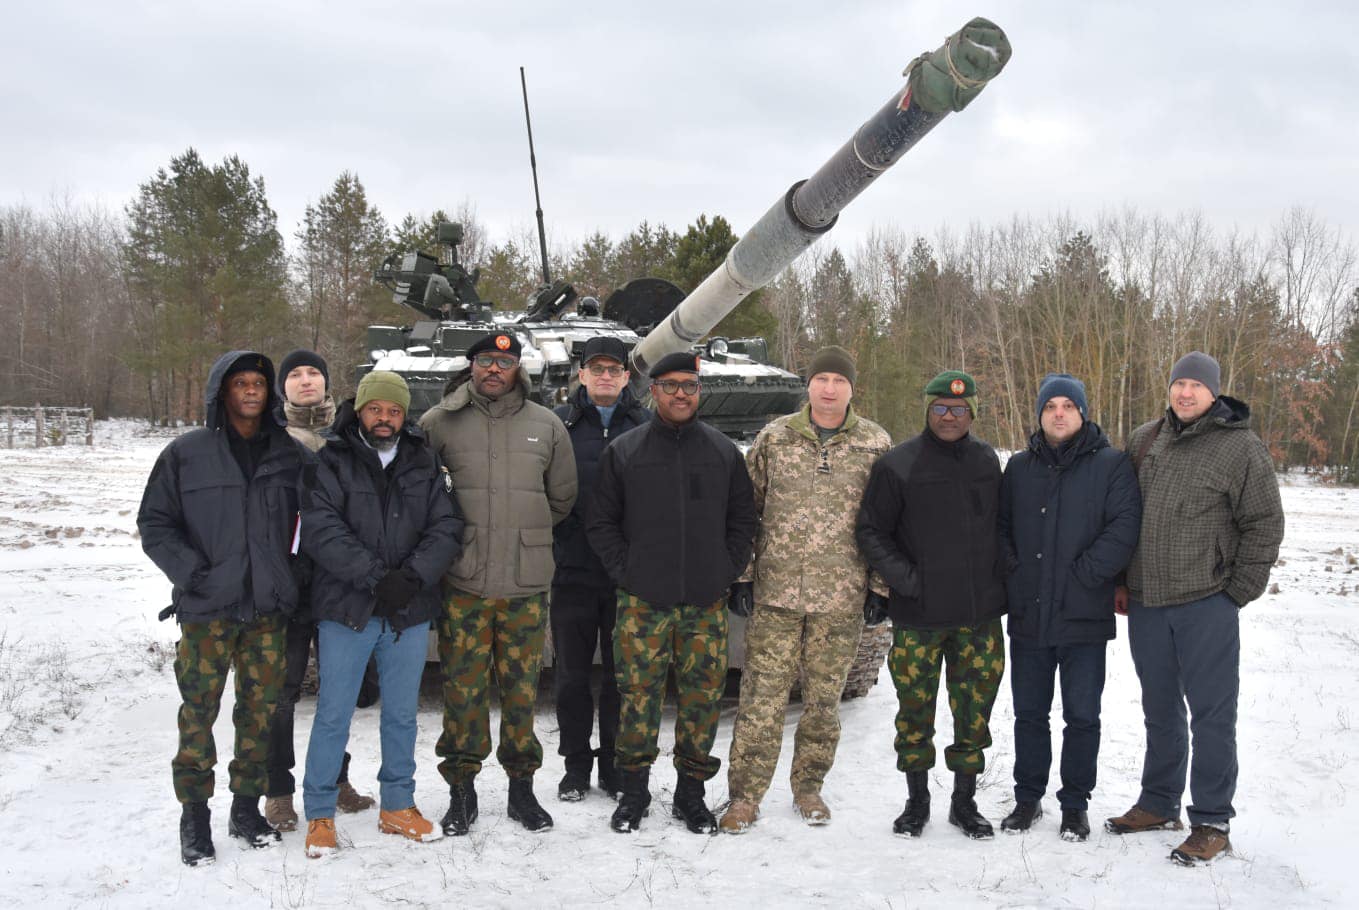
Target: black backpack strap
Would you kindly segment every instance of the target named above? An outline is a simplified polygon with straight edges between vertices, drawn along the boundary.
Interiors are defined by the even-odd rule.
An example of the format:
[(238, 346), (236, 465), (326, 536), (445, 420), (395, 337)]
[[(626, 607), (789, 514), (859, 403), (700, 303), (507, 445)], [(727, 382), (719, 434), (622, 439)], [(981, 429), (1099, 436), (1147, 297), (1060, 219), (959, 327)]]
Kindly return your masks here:
[(1135, 474), (1140, 474), (1140, 467), (1142, 462), (1157, 438), (1167, 420), (1163, 415), (1155, 425), (1132, 458)]

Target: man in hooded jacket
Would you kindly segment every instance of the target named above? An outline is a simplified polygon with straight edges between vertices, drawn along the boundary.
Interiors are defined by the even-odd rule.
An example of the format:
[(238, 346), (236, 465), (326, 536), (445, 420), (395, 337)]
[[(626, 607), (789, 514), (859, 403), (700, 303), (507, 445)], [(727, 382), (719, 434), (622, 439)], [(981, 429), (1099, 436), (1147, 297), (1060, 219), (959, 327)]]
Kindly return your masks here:
[(182, 806), (180, 833), (182, 861), (191, 866), (214, 860), (208, 801), (214, 793), (216, 752), (212, 730), (230, 669), (235, 677), (234, 757), (229, 767), (232, 800), (228, 832), (255, 847), (267, 847), (281, 838), (259, 813), (259, 800), (267, 788), (268, 731), (284, 674), (284, 625), (299, 601), (292, 549), (298, 518), (298, 480), (306, 454), (273, 418), (278, 405), (273, 364), (258, 352), (233, 351), (219, 357), (207, 376), (205, 427), (183, 434), (162, 450), (148, 480), (137, 518), (144, 551), (172, 582), (172, 603), (161, 616), (175, 615), (182, 629), (174, 668), (183, 703), (178, 711), (179, 749), (171, 764), (175, 793)]

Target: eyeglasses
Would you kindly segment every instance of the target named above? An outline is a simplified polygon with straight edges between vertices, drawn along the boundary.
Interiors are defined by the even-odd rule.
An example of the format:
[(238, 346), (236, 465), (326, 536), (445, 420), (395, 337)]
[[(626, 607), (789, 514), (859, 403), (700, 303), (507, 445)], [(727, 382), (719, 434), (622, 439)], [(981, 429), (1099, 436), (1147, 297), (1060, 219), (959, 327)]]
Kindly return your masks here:
[(515, 357), (503, 355), (497, 355), (486, 353), (476, 354), (473, 362), (479, 367), (484, 369), (488, 368), (494, 364), (502, 370), (507, 371), (515, 367), (518, 362)]
[(946, 414), (951, 414), (957, 418), (965, 417), (971, 415), (971, 410), (969, 406), (965, 405), (950, 405), (934, 404), (929, 407), (930, 412), (936, 416), (942, 417)]
[(653, 382), (653, 386), (657, 387), (667, 395), (673, 395), (682, 390), (686, 395), (692, 396), (698, 393), (701, 386), (699, 381), (695, 380), (689, 380), (681, 381), (666, 379)]
[(615, 364), (611, 365), (596, 363), (591, 363), (587, 365), (588, 371), (594, 376), (600, 376), (607, 375), (611, 377), (620, 377), (625, 371), (624, 367)]

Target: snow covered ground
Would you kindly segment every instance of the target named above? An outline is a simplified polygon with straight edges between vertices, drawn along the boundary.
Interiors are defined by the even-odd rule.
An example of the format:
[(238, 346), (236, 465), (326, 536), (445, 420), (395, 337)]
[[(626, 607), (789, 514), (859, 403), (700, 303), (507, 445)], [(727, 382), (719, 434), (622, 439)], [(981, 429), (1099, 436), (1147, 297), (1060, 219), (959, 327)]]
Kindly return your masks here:
[[(554, 787), (561, 774), (554, 716), (545, 696), (537, 724), (548, 757), (536, 789), (557, 823), (548, 834), (530, 835), (504, 817), (505, 779), (493, 759), (479, 781), (482, 815), (471, 836), (421, 846), (377, 833), (375, 811), (338, 819), (344, 851), (322, 862), (305, 859), (302, 832), (285, 835), (282, 848), (251, 852), (226, 836), (225, 762), (231, 749), (229, 693), (218, 724), (219, 790), (212, 802), (218, 862), (200, 870), (180, 865), (169, 763), (175, 747), (174, 625), (155, 621), (170, 587), (139, 550), (134, 518), (145, 477), (166, 436), (148, 436), (132, 423), (99, 424), (97, 448), (0, 451), (0, 906), (218, 907), (375, 906), (732, 905), (926, 907), (1290, 907), (1349, 903), (1351, 815), (1348, 790), (1359, 751), (1359, 594), (1359, 491), (1285, 480), (1288, 532), (1273, 592), (1244, 613), (1238, 811), (1231, 835), (1237, 851), (1208, 868), (1180, 869), (1165, 859), (1180, 837), (1172, 831), (1118, 838), (1098, 830), (1100, 819), (1126, 809), (1136, 795), (1143, 739), (1136, 679), (1122, 637), (1110, 649), (1100, 781), (1090, 812), (1097, 831), (1086, 845), (1058, 840), (1055, 799), (1044, 800), (1049, 813), (1029, 835), (971, 843), (945, 822), (948, 780), (941, 767), (934, 771), (935, 815), (922, 840), (896, 839), (889, 828), (904, 799), (904, 778), (894, 768), (892, 719), (895, 702), (885, 670), (869, 697), (844, 704), (841, 753), (824, 791), (836, 818), (828, 828), (805, 828), (792, 813), (785, 758), (759, 824), (744, 837), (690, 835), (668, 812), (674, 781), (667, 731), (653, 779), (653, 813), (636, 836), (614, 835), (606, 825), (612, 805), (596, 792), (581, 804), (558, 804)], [(977, 801), (995, 823), (1010, 808), (1011, 712), (1007, 685), (994, 712), (995, 740)], [(422, 707), (417, 799), (426, 816), (440, 817), (448, 797), (434, 765), (439, 712), (432, 702)], [(352, 778), (363, 791), (376, 792), (377, 718), (373, 708), (355, 716)], [(735, 704), (726, 705), (716, 753), (727, 756)], [(314, 702), (299, 706), (298, 749), (303, 751)], [(708, 791), (718, 804), (726, 798), (724, 773)], [(940, 730), (951, 730), (941, 699)]]

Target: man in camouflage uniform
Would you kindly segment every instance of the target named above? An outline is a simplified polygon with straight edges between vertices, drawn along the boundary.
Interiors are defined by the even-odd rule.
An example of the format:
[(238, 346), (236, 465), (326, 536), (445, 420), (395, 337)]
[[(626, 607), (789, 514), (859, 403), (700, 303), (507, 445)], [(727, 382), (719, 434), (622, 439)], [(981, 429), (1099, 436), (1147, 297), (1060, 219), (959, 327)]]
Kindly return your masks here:
[(649, 373), (656, 410), (651, 422), (622, 436), (603, 451), (595, 487), (595, 500), (587, 524), (588, 539), (619, 589), (613, 658), (621, 703), (615, 762), (621, 773), (622, 795), (610, 826), (619, 833), (636, 831), (650, 803), (649, 771), (658, 754), (657, 742), (668, 671), (674, 664), (678, 698), (674, 763), (679, 776), (671, 813), (695, 833), (715, 833), (718, 823), (704, 802), (704, 782), (717, 774), (721, 761), (712, 755), (726, 677), (728, 621), (721, 598), (749, 560), (757, 524), (749, 475), (737, 448), (721, 433), (696, 419), (700, 388), (698, 358), (690, 352), (664, 356)]
[(973, 839), (993, 837), (992, 825), (979, 813), (975, 800), (976, 777), (984, 768), (984, 749), (990, 746), (989, 718), (1005, 668), (1005, 651), (1001, 617), (1005, 613), (1004, 562), (998, 538), (998, 514), (1001, 473), (995, 450), (969, 433), (977, 409), (974, 378), (960, 371), (945, 371), (925, 386), (927, 424), (923, 432), (892, 449), (873, 466), (858, 518), (857, 537), (869, 565), (886, 580), (891, 590), (888, 608), (895, 630), (888, 664), (898, 693), (896, 749), (899, 769), (906, 773), (910, 796), (905, 809), (893, 824), (895, 834), (918, 837), (929, 817), (928, 771), (935, 763), (934, 722), (941, 663), (945, 664), (950, 707), (954, 721), (953, 744), (945, 750), (946, 765), (956, 775), (948, 820)]
[(857, 370), (849, 353), (834, 345), (816, 352), (808, 370), (808, 403), (798, 412), (772, 422), (760, 433), (745, 457), (754, 489), (754, 505), (761, 522), (751, 567), (731, 590), (732, 612), (750, 617), (747, 627), (740, 703), (735, 723), (728, 775), (732, 801), (719, 826), (729, 833), (743, 833), (754, 822), (779, 758), (789, 691), (801, 675), (803, 711), (797, 727), (791, 775), (795, 807), (807, 824), (828, 824), (831, 815), (819, 792), (833, 761), (840, 736), (838, 705), (862, 630), (864, 606), (869, 597), (886, 599), (886, 584), (875, 594), (869, 587), (870, 573), (855, 541), (855, 519), (872, 463), (891, 446), (890, 436), (878, 425), (856, 414), (850, 403)]
[(550, 410), (530, 400), (531, 383), (518, 362), (522, 344), (512, 332), (498, 331), (482, 337), (468, 348), (469, 369), (451, 379), (443, 398), (419, 422), (451, 476), (465, 521), (461, 553), (444, 576), (447, 599), (437, 625), (444, 700), (443, 732), (436, 747), (440, 772), (450, 787), (450, 808), (440, 823), (446, 836), (466, 835), (479, 814), (474, 781), (491, 749), (489, 689), (493, 672), (500, 694), (500, 733), (496, 756), (509, 777), (508, 815), (532, 832), (549, 829), (554, 822), (533, 794), (533, 775), (542, 765), (543, 749), (532, 728), (548, 617), (543, 598), (554, 573), (552, 528), (569, 514), (577, 492), (575, 461), (566, 428)]
[(149, 478), (137, 519), (144, 551), (173, 583), (172, 604), (160, 616), (176, 615), (182, 629), (174, 668), (183, 703), (178, 711), (179, 749), (172, 762), (174, 790), (182, 806), (180, 833), (182, 862), (194, 866), (214, 860), (208, 801), (214, 793), (216, 752), (212, 730), (230, 669), (235, 671), (234, 757), (229, 767), (232, 798), (228, 832), (254, 847), (265, 847), (281, 839), (258, 811), (267, 783), (268, 732), (284, 673), (284, 627), (299, 598), (290, 552), (298, 515), (298, 481), (305, 453), (273, 419), (277, 404), (272, 363), (257, 352), (233, 351), (215, 361), (206, 384), (206, 426), (180, 436), (162, 451)]

